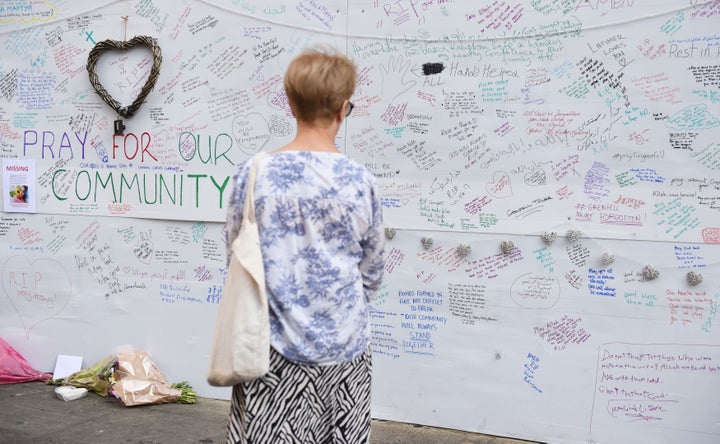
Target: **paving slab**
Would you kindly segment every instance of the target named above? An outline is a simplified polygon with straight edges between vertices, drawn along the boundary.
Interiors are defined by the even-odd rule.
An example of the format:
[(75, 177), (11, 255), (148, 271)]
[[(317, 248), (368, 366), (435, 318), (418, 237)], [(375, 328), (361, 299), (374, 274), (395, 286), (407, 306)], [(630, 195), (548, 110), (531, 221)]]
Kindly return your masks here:
[[(0, 444), (96, 444), (113, 443), (138, 444), (192, 443), (211, 444), (224, 443), (226, 420), (229, 409), (229, 401), (206, 398), (199, 398), (195, 404), (183, 404), (173, 403), (125, 407), (117, 400), (111, 397), (104, 398), (94, 393), (73, 401), (63, 401), (54, 394), (55, 386), (40, 382), (0, 385)], [(375, 420), (372, 425), (371, 444), (527, 444), (530, 442), (468, 432), (387, 421)]]

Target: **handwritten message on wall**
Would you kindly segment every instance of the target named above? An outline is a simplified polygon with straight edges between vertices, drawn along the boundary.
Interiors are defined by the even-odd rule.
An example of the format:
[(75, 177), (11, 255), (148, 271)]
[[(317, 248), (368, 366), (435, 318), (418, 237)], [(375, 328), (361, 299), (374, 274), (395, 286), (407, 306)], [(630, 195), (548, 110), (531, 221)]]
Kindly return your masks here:
[[(720, 51), (720, 1), (566, 0), (292, 0), (136, 0), (96, 3), (17, 0), (0, 5), (0, 159), (33, 160), (38, 175), (29, 189), (38, 213), (0, 213), (1, 276), (0, 335), (46, 371), (60, 352), (102, 359), (119, 344), (149, 347), (166, 374), (191, 381), (203, 396), (229, 397), (204, 383), (205, 360), (226, 271), (222, 224), (235, 167), (257, 152), (274, 150), (293, 139), (296, 125), (283, 89), (283, 74), (290, 60), (309, 45), (329, 44), (353, 59), (359, 71), (353, 110), (335, 141), (339, 149), (371, 170), (377, 179), (386, 224), (398, 233), (387, 241), (386, 279), (369, 312), (374, 360), (373, 413), (378, 417), (548, 442), (655, 442), (659, 439), (714, 443), (720, 438), (712, 394), (720, 390), (718, 310), (720, 263)], [(88, 54), (100, 40), (128, 40), (137, 34), (155, 38), (163, 56), (157, 83), (133, 117), (121, 118), (98, 96), (88, 78)], [(103, 87), (122, 104), (132, 103), (147, 82), (154, 59), (149, 47), (106, 52), (95, 66)], [(87, 327), (101, 327), (106, 335), (87, 340)], [(122, 120), (125, 130), (116, 135), (115, 120)], [(689, 281), (689, 271), (701, 276), (703, 282)], [(643, 274), (649, 265), (659, 276)]]

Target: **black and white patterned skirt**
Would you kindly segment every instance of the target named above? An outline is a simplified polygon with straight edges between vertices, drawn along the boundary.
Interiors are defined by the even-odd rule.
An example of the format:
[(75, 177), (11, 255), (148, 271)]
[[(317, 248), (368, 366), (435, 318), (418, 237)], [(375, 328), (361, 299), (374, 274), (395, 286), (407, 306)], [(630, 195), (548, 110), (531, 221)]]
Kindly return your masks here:
[(361, 444), (369, 442), (371, 421), (370, 404), (371, 382), (371, 355), (369, 347), (363, 355), (348, 363), (331, 366), (309, 366), (294, 364), (272, 349), (270, 353), (270, 372), (262, 378), (248, 383), (239, 384), (233, 387), (231, 405), (226, 442), (248, 444)]

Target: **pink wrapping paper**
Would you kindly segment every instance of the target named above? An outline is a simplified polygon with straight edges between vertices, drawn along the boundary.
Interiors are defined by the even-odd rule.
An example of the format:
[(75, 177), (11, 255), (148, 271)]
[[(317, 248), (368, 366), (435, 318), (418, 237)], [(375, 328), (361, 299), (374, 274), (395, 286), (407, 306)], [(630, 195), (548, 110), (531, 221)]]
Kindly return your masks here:
[(52, 378), (52, 374), (36, 370), (25, 360), (23, 356), (19, 353), (3, 339), (0, 337), (0, 384), (7, 384), (27, 382), (39, 380), (46, 381)]

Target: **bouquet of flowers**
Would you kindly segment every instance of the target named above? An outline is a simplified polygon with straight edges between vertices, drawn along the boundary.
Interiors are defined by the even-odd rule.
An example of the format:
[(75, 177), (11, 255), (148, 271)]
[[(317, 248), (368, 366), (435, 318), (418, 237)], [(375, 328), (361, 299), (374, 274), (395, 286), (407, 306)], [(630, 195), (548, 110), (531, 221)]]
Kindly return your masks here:
[(70, 386), (82, 388), (92, 391), (104, 397), (108, 396), (108, 391), (113, 372), (115, 361), (114, 355), (109, 355), (93, 365), (78, 371), (64, 378), (47, 380), (49, 384)]
[(118, 350), (116, 367), (113, 377), (114, 381), (111, 388), (111, 393), (116, 397), (126, 406), (165, 403), (169, 402), (194, 403), (196, 399), (196, 393), (188, 383), (184, 381), (180, 383), (171, 385), (167, 381), (162, 373), (146, 352), (141, 350)]
[(74, 373), (65, 378), (48, 380), (47, 383), (51, 384), (84, 388), (103, 396), (111, 394), (117, 398), (126, 406), (175, 402), (188, 404), (195, 403), (197, 397), (194, 389), (185, 381), (174, 384), (168, 383), (162, 373), (146, 352), (139, 350), (130, 350), (125, 349), (117, 351), (117, 355), (107, 356), (91, 366)]

